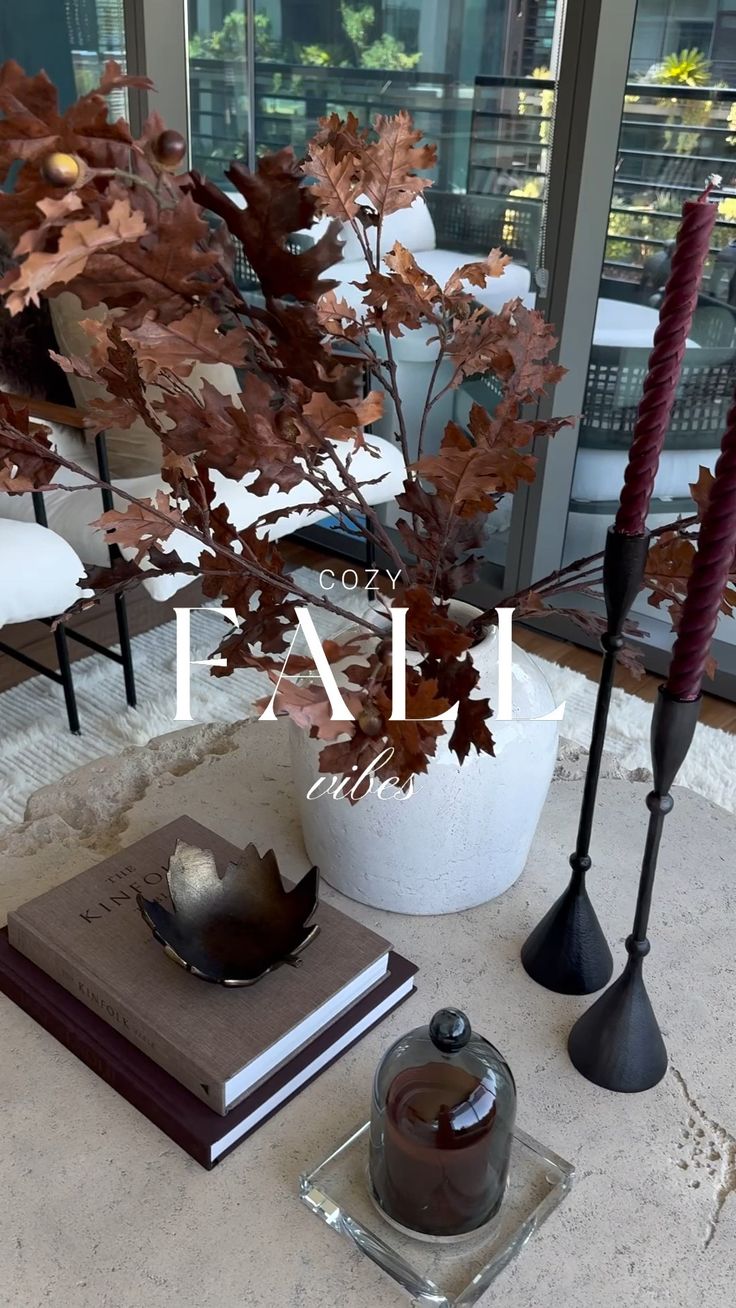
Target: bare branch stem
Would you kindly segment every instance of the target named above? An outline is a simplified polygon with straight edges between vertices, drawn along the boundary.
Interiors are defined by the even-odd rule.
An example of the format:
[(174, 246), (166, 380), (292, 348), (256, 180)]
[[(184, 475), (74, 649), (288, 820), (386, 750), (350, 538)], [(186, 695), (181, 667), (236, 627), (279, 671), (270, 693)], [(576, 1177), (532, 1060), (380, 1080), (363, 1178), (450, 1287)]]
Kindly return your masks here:
[[(325, 596), (316, 596), (290, 578), (262, 567), (251, 554), (249, 560), (211, 538), (205, 546), (199, 531), (182, 521), (176, 524), (176, 529), (193, 538), (201, 545), (204, 551), (208, 549), (220, 557), (228, 559), (233, 565), (235, 574), (244, 572), (285, 593), (298, 596), (311, 605), (322, 608), (363, 627), (368, 631), (379, 636), (384, 634), (380, 628), (363, 616), (352, 612), (336, 604)], [(86, 482), (97, 487), (111, 491), (114, 495), (136, 506), (140, 506), (140, 500), (122, 488), (106, 481), (75, 462), (53, 451), (53, 459), (61, 467), (83, 477)], [(38, 452), (38, 442), (13, 430), (13, 439), (20, 448), (33, 452)], [(151, 504), (145, 506), (148, 516), (159, 519), (170, 529), (172, 519)], [(80, 487), (64, 487), (71, 491)], [(248, 548), (241, 538), (244, 550)]]

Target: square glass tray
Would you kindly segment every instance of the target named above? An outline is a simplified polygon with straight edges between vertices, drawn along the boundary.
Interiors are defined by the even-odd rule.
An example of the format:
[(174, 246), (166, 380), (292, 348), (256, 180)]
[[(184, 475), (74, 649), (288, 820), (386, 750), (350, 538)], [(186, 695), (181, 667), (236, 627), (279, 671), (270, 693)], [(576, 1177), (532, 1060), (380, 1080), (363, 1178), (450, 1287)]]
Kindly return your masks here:
[(420, 1304), (430, 1304), (437, 1308), (459, 1308), (475, 1304), (486, 1289), (566, 1195), (574, 1179), (574, 1168), (519, 1129), (514, 1131), (508, 1189), (497, 1217), (476, 1234), (456, 1243), (415, 1238), (403, 1234), (384, 1218), (370, 1196), (367, 1173), (369, 1126), (367, 1122), (317, 1167), (300, 1177), (300, 1197), (309, 1209), (340, 1234), (352, 1240), (362, 1253), (384, 1270)]

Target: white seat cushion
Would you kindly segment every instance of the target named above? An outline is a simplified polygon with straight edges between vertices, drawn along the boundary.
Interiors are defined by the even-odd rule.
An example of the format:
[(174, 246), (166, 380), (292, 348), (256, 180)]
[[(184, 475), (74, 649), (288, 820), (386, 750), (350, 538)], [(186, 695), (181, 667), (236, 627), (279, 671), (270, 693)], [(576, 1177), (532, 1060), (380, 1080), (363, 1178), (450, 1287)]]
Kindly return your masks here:
[[(587, 501), (592, 503), (609, 502), (617, 499), (629, 455), (628, 447), (614, 450), (580, 447), (577, 452), (571, 498), (577, 502)], [(690, 484), (697, 480), (699, 467), (703, 465), (713, 470), (720, 451), (695, 448), (691, 449), (662, 450), (654, 488), (654, 498), (688, 498)]]
[[(389, 251), (397, 241), (407, 249), (413, 252), (417, 251), (434, 250), (436, 245), (436, 232), (430, 212), (421, 194), (408, 207), (386, 215), (382, 223), (381, 246), (383, 252)], [(343, 242), (343, 260), (348, 261), (361, 260), (363, 256), (362, 247), (351, 224), (344, 224), (341, 236)], [(366, 234), (375, 255), (376, 228), (368, 228)], [(361, 202), (369, 203), (365, 197), (359, 197)]]
[[(384, 252), (390, 249), (396, 241), (411, 251), (433, 250), (436, 245), (436, 232), (430, 212), (422, 196), (418, 196), (409, 207), (385, 216), (382, 228), (381, 246)], [(363, 261), (363, 249), (351, 224), (344, 223), (338, 238), (343, 242), (343, 261)], [(309, 228), (302, 229), (295, 234), (315, 243), (326, 233), (333, 220), (328, 216), (323, 216)], [(375, 253), (375, 229), (369, 228), (367, 234)], [(366, 202), (366, 197), (359, 197), (362, 202)]]
[[(469, 293), (481, 304), (493, 312), (497, 311), (510, 300), (519, 297), (526, 303), (530, 289), (530, 269), (511, 262), (500, 277), (487, 278), (484, 289), (464, 281), (462, 289)], [(362, 316), (363, 311), (363, 293), (355, 284), (365, 282), (369, 269), (364, 259), (344, 260), (324, 271), (322, 278), (339, 281), (334, 293), (339, 299), (343, 299)], [(483, 259), (483, 255), (464, 254), (441, 249), (414, 251), (414, 257), (418, 265), (433, 277), (443, 287), (457, 268), (476, 259)], [(383, 272), (388, 271), (384, 263)]]
[[(65, 485), (80, 485), (76, 491), (51, 490), (44, 497), (49, 526), (73, 546), (73, 550), (89, 564), (105, 565), (109, 562), (107, 547), (102, 533), (88, 525), (103, 513), (99, 489), (87, 486), (79, 476), (62, 471), (58, 475)], [(383, 477), (377, 484), (363, 487), (363, 496), (369, 504), (381, 504), (393, 499), (403, 486), (405, 471), (401, 453), (396, 446), (377, 437), (367, 436), (368, 445), (379, 454), (375, 459), (366, 449), (354, 450), (352, 441), (332, 443), (341, 459), (352, 453), (351, 471), (358, 483)], [(213, 476), (219, 502), (227, 503), (235, 527), (240, 531), (271, 510), (290, 504), (302, 504), (318, 498), (316, 490), (304, 482), (287, 493), (273, 489), (266, 497), (250, 494), (245, 483), (234, 482), (215, 472)], [(324, 519), (330, 514), (321, 509), (290, 515), (269, 527), (270, 538), (275, 539)], [(27, 522), (33, 520), (33, 507), (30, 495), (0, 497), (0, 513), (4, 518)], [(166, 550), (175, 550), (184, 561), (196, 563), (202, 551), (202, 545), (192, 537), (176, 530), (162, 547)], [(189, 575), (180, 574), (151, 579), (144, 584), (154, 599), (165, 600), (190, 581)], [(152, 498), (164, 485), (157, 475), (116, 480), (116, 484), (136, 497)], [(326, 466), (331, 480), (338, 481), (338, 470), (329, 462)], [(123, 511), (127, 504), (119, 498), (115, 506)], [(57, 606), (50, 611), (60, 612), (64, 605)], [(132, 551), (122, 551), (130, 557), (134, 555)]]
[[(58, 615), (73, 604), (85, 593), (79, 584), (86, 574), (82, 562), (70, 545), (56, 533), (36, 523), (0, 519), (0, 566), (3, 580), (0, 589), (0, 626)], [(3, 496), (3, 500), (30, 501), (30, 496)]]

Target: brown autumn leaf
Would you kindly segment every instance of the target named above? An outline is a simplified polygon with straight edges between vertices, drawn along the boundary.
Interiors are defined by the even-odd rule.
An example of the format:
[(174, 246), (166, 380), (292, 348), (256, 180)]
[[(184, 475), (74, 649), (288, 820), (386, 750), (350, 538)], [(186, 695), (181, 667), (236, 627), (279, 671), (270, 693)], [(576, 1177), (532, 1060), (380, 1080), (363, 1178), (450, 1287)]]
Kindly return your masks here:
[(361, 155), (369, 137), (369, 129), (361, 126), (355, 114), (350, 110), (344, 120), (335, 112), (320, 119), (318, 129), (311, 139), (308, 149), (311, 150), (314, 145), (323, 146), (328, 144), (332, 146), (337, 160), (342, 161), (346, 156), (357, 157)]
[[(212, 676), (227, 675), (233, 668), (265, 666), (256, 661), (265, 655), (285, 653), (290, 646), (297, 620), (295, 606), (299, 601), (286, 589), (246, 571), (234, 569), (231, 562), (221, 557), (218, 565), (213, 555), (202, 555), (200, 561), (203, 574), (203, 592), (213, 597), (221, 594), (245, 621), (238, 632), (229, 632), (216, 651), (228, 661), (225, 668), (212, 668)], [(254, 530), (250, 528), (236, 536), (248, 557), (252, 557), (272, 577), (284, 577), (284, 560), (270, 543), (259, 541)], [(290, 669), (299, 671), (299, 657), (292, 656), (289, 661)]]
[[(62, 115), (59, 111), (56, 91), (44, 72), (30, 78), (13, 60), (0, 67), (0, 181), (14, 163), (19, 165), (11, 189), (0, 190), (0, 227), (11, 246), (25, 234), (33, 245), (32, 230), (46, 222), (39, 205), (47, 200), (60, 201), (59, 190), (44, 178), (40, 166), (44, 157), (53, 150), (75, 154), (82, 164), (81, 173), (70, 193), (79, 194), (88, 215), (101, 219), (105, 202), (95, 183), (98, 170), (116, 168), (140, 171), (139, 158), (128, 126), (122, 119), (109, 123), (107, 100), (97, 90), (75, 101)], [(135, 84), (138, 79), (125, 77), (119, 84)]]
[(449, 296), (464, 290), (462, 284), (465, 280), (481, 288), (485, 287), (488, 278), (493, 278), (501, 276), (505, 268), (511, 261), (511, 257), (503, 254), (499, 248), (493, 248), (485, 259), (469, 262), (459, 267), (451, 276), (445, 284), (444, 293)]
[(166, 427), (162, 435), (162, 442), (167, 449), (184, 458), (204, 452), (209, 466), (211, 457), (219, 449), (226, 450), (235, 440), (231, 411), (234, 400), (214, 386), (208, 379), (204, 380), (197, 393), (188, 388), (175, 393), (165, 392), (159, 400), (153, 401), (153, 407), (162, 422), (166, 419)]
[(322, 295), (316, 306), (317, 319), (323, 331), (329, 335), (348, 340), (358, 340), (362, 336), (364, 329), (362, 324), (358, 318), (357, 311), (343, 299), (338, 299), (334, 291), (329, 291)]
[(435, 658), (455, 657), (465, 652), (471, 645), (473, 639), (462, 626), (450, 618), (447, 605), (436, 602), (428, 588), (420, 585), (406, 587), (401, 597), (402, 603), (407, 609), (406, 623), (407, 641), (409, 647)]
[(483, 449), (495, 449), (518, 450), (539, 436), (553, 437), (559, 430), (571, 424), (571, 419), (565, 417), (526, 421), (520, 419), (521, 405), (517, 397), (510, 395), (501, 399), (491, 414), (477, 404), (472, 405), (468, 421), (468, 426), (477, 446)]
[(519, 617), (527, 616), (535, 614), (543, 615), (552, 611), (543, 596), (536, 591), (530, 590), (521, 596), (521, 597), (516, 603), (516, 612)]
[[(333, 719), (329, 700), (322, 685), (300, 686), (283, 676), (279, 682), (278, 674), (272, 671), (269, 675), (272, 682), (279, 687), (274, 703), (274, 711), (277, 716), (287, 716), (298, 725), (307, 730), (313, 738), (329, 741), (334, 740), (345, 734), (353, 735), (356, 729), (354, 721)], [(344, 702), (355, 718), (361, 712), (363, 705), (360, 695), (352, 691), (342, 691)], [(271, 700), (269, 696), (257, 702), (256, 708), (265, 708)]]
[(358, 794), (352, 794), (356, 779), (368, 768), (373, 768), (373, 774), (379, 782), (387, 780), (396, 774), (392, 759), (384, 759), (376, 766), (378, 760), (388, 749), (385, 737), (368, 737), (361, 730), (356, 730), (350, 739), (329, 743), (320, 751), (318, 767), (321, 774), (333, 774), (353, 779), (353, 785), (345, 789), (344, 796), (352, 806), (368, 791), (365, 783)]
[(247, 482), (249, 493), (266, 495), (272, 487), (289, 490), (304, 480), (305, 466), (296, 460), (305, 445), (297, 408), (283, 402), (256, 373), (247, 372), (237, 403), (205, 379), (198, 393), (165, 394), (154, 406), (158, 414), (167, 416), (173, 426), (161, 433), (162, 444), (182, 455), (203, 454), (207, 467), (238, 481), (249, 474), (257, 474)]
[(323, 143), (314, 138), (309, 144), (307, 156), (302, 168), (305, 175), (313, 180), (309, 189), (321, 212), (342, 222), (349, 223), (359, 211), (358, 197), (361, 191), (360, 179), (356, 174), (356, 158), (347, 153), (338, 158), (335, 147), (331, 142)]
[(107, 597), (134, 589), (142, 582), (157, 576), (181, 573), (198, 576), (198, 569), (180, 559), (174, 551), (165, 552), (152, 545), (148, 551), (148, 559), (154, 566), (143, 570), (136, 562), (118, 557), (105, 567), (87, 567), (84, 582), (85, 590), (94, 591), (92, 596), (84, 595), (51, 624), (52, 631), (66, 618), (95, 606)]
[(408, 112), (402, 110), (392, 118), (380, 115), (375, 119), (374, 128), (377, 139), (366, 146), (361, 153), (358, 192), (366, 195), (379, 215), (384, 216), (409, 206), (431, 182), (430, 178), (417, 177), (416, 170), (432, 168), (436, 162), (436, 147), (428, 144), (418, 145), (423, 133), (413, 127), (412, 118)]
[(195, 200), (222, 218), (232, 237), (241, 242), (246, 256), (257, 276), (266, 301), (286, 296), (304, 302), (314, 302), (336, 282), (321, 279), (321, 274), (341, 258), (341, 246), (337, 238), (340, 225), (332, 223), (325, 234), (310, 247), (297, 253), (287, 247), (287, 238), (293, 232), (311, 225), (314, 219), (316, 200), (313, 189), (302, 184), (302, 174), (292, 149), (288, 148), (259, 159), (255, 173), (236, 161), (226, 171), (226, 176), (247, 201), (243, 209), (212, 182), (195, 172), (191, 174), (191, 194)]
[(407, 671), (406, 706), (406, 721), (391, 720), (391, 700), (382, 685), (372, 696), (375, 705), (384, 720), (384, 730), (387, 743), (394, 751), (390, 761), (390, 773), (397, 776), (400, 785), (405, 785), (414, 774), (426, 773), (429, 759), (435, 754), (438, 737), (446, 733), (445, 723), (430, 720), (450, 709), (450, 703), (439, 695), (437, 681), (423, 678), (420, 670), (412, 669)]
[(413, 287), (390, 275), (377, 272), (369, 272), (364, 281), (356, 284), (363, 293), (363, 303), (369, 310), (364, 319), (365, 326), (377, 328), (379, 332), (386, 328), (396, 339), (402, 337), (404, 333), (420, 327), (432, 309), (420, 299)]
[(190, 456), (177, 453), (162, 445), (162, 472), (169, 474), (167, 480), (179, 475), (188, 481), (197, 477), (196, 465)]
[(50, 196), (40, 198), (36, 206), (43, 215), (42, 223), (35, 227), (28, 227), (23, 233), (13, 249), (16, 258), (42, 248), (53, 229), (65, 222), (69, 214), (83, 209), (83, 203), (78, 193), (70, 189), (60, 197)]
[(439, 495), (450, 502), (454, 512), (469, 518), (480, 512), (491, 513), (495, 507), (494, 495), (516, 492), (520, 481), (529, 483), (534, 480), (536, 460), (532, 455), (523, 455), (513, 448), (500, 445), (487, 448), (482, 444), (474, 444), (457, 424), (450, 422), (446, 428), (438, 454), (423, 456), (414, 467), (420, 476), (432, 482)]
[(338, 357), (325, 342), (323, 329), (319, 321), (316, 307), (310, 304), (290, 304), (277, 300), (270, 300), (264, 319), (255, 324), (270, 362), (263, 363), (263, 371), (277, 375), (281, 388), (294, 380), (300, 381), (310, 389), (323, 391), (336, 400), (353, 398), (361, 387), (364, 374), (360, 363), (348, 355)]
[(554, 326), (546, 322), (540, 311), (527, 308), (517, 299), (504, 306), (503, 314), (507, 316), (508, 328), (504, 343), (510, 357), (509, 371), (502, 367), (496, 368), (500, 376), (509, 383), (510, 390), (523, 404), (539, 396), (547, 387), (556, 383), (566, 374), (566, 369), (548, 360), (557, 343)]
[[(212, 552), (201, 558), (203, 577), (202, 588), (206, 598), (215, 598), (220, 594), (225, 598), (229, 606), (234, 607), (240, 617), (250, 616), (250, 603), (258, 593), (262, 580), (246, 571), (234, 568), (232, 559), (226, 555)], [(259, 539), (254, 529), (250, 527), (241, 533), (233, 531), (230, 544), (238, 543), (248, 559), (264, 570), (274, 567), (279, 576), (283, 570), (280, 558), (274, 548), (268, 541)]]
[(338, 404), (323, 392), (314, 392), (309, 400), (303, 407), (303, 413), (310, 421), (310, 426), (316, 429), (321, 436), (341, 440), (355, 438), (357, 445), (363, 445), (362, 429), (378, 419), (383, 411), (383, 393), (373, 389), (363, 398), (348, 400)]
[(452, 382), (453, 386), (459, 386), (464, 379), (479, 374), (498, 371), (498, 364), (510, 368), (512, 362), (505, 343), (508, 326), (505, 308), (496, 313), (491, 313), (483, 306), (472, 308), (461, 316), (455, 315), (452, 319), (446, 343), (446, 353), (455, 370)]
[(107, 96), (114, 90), (129, 87), (145, 90), (155, 90), (153, 80), (146, 76), (134, 75), (128, 75), (117, 61), (110, 59), (105, 64), (99, 85), (93, 94), (98, 93), (103, 96)]
[(123, 330), (123, 338), (135, 353), (145, 379), (149, 381), (162, 369), (168, 369), (184, 379), (190, 375), (195, 362), (230, 364), (234, 367), (243, 367), (248, 356), (250, 338), (242, 326), (237, 325), (226, 332), (220, 331), (220, 319), (208, 307), (201, 305), (194, 308), (183, 318), (166, 323), (157, 320), (153, 314), (147, 314), (138, 327), (130, 331)]
[(84, 581), (84, 588), (94, 593), (80, 597), (77, 601), (51, 624), (51, 629), (55, 630), (65, 619), (96, 606), (106, 597), (125, 592), (137, 586), (153, 573), (142, 569), (134, 561), (117, 558), (109, 565), (104, 567), (95, 567), (87, 566)]
[(684, 597), (696, 552), (695, 542), (673, 531), (664, 533), (655, 538), (649, 549), (645, 569), (644, 583), (651, 592), (647, 603), (658, 609), (666, 601), (675, 601), (676, 607)]
[(518, 299), (509, 302), (495, 314), (481, 307), (453, 320), (447, 351), (456, 369), (454, 384), (459, 384), (464, 377), (487, 371), (494, 372), (504, 384), (506, 400), (516, 399), (521, 405), (539, 397), (547, 387), (556, 383), (565, 373), (565, 369), (549, 361), (549, 355), (556, 344), (554, 330), (537, 310), (527, 310)]
[(472, 698), (472, 693), (478, 686), (479, 674), (472, 660), (472, 650), (466, 653), (462, 659), (425, 661), (425, 675), (436, 678), (440, 694), (450, 703), (458, 705), (457, 716), (447, 745), (462, 763), (473, 747), (477, 753), (494, 754), (494, 741), (486, 722), (493, 715), (488, 697)]
[(699, 519), (701, 520), (707, 507), (714, 480), (713, 474), (705, 465), (700, 465), (697, 480), (689, 486), (691, 495), (696, 505)]
[(60, 465), (50, 444), (50, 430), (31, 421), (27, 407), (11, 402), (8, 396), (0, 390), (0, 493), (18, 494), (52, 487)]
[[(129, 126), (123, 119), (108, 122), (106, 96), (108, 88), (149, 85), (148, 80), (126, 75), (114, 61), (108, 61), (100, 86), (72, 103), (62, 115), (59, 109), (56, 89), (44, 71), (30, 77), (14, 60), (8, 60), (0, 68), (0, 181), (4, 181), (11, 166), (16, 161), (32, 165), (52, 151), (70, 152), (101, 166), (117, 163), (122, 167), (132, 141)], [(23, 178), (22, 190), (28, 186), (30, 179), (28, 174)], [(53, 189), (47, 185), (47, 193)]]
[[(649, 548), (643, 585), (651, 591), (647, 603), (658, 609), (666, 602), (674, 628), (678, 626), (687, 589), (687, 585), (697, 551), (696, 541), (675, 530), (660, 534)], [(719, 611), (725, 616), (732, 616), (736, 605), (736, 570), (730, 576), (723, 592)]]
[(453, 513), (451, 504), (436, 494), (432, 494), (415, 479), (405, 483), (403, 491), (396, 497), (397, 506), (411, 515), (412, 523), (403, 518), (399, 519), (397, 528), (410, 554), (416, 560), (412, 568), (413, 580), (445, 599), (455, 595), (461, 587), (475, 580), (482, 557), (483, 536), (486, 514), (479, 514), (474, 517), (464, 517)]
[(151, 394), (146, 389), (143, 376), (133, 349), (125, 336), (124, 330), (113, 320), (105, 324), (87, 319), (84, 327), (93, 334), (94, 344), (87, 359), (69, 358), (51, 353), (53, 357), (65, 371), (74, 373), (84, 378), (92, 378), (103, 385), (111, 398), (93, 398), (85, 407), (85, 426), (95, 433), (111, 425), (128, 428), (140, 417), (150, 430), (160, 436), (164, 434), (157, 417)]
[(30, 78), (15, 61), (9, 60), (0, 67), (0, 110), (4, 116), (0, 124), (0, 181), (4, 181), (11, 166), (16, 160), (31, 159), (56, 148), (61, 125), (56, 90), (44, 71)]
[(160, 543), (168, 538), (182, 519), (181, 509), (171, 505), (169, 496), (160, 489), (152, 500), (128, 504), (125, 510), (108, 510), (90, 524), (104, 533), (108, 543), (114, 543), (122, 549), (135, 549), (134, 562), (139, 563), (146, 556), (151, 545)]
[(425, 322), (433, 323), (442, 304), (442, 292), (437, 282), (417, 264), (413, 255), (398, 242), (386, 253), (384, 261), (389, 270), (388, 274), (376, 271), (368, 274), (365, 281), (357, 285), (364, 291), (363, 302), (372, 312), (366, 316), (366, 325), (389, 329), (392, 335), (399, 337), (407, 330), (415, 329)]
[(18, 267), (11, 270), (0, 282), (0, 291), (10, 291), (5, 300), (6, 308), (13, 315), (21, 311), (28, 303), (39, 304), (40, 293), (50, 287), (69, 283), (82, 274), (90, 258), (97, 253), (125, 243), (136, 241), (146, 233), (146, 226), (142, 214), (131, 209), (130, 202), (127, 198), (114, 201), (107, 214), (107, 221), (101, 224), (93, 217), (66, 222), (63, 226), (56, 251), (34, 251), (24, 257)]
[(86, 309), (102, 303), (110, 307), (124, 310), (116, 320), (121, 327), (137, 328), (150, 312), (166, 323), (180, 319), (192, 305), (222, 284), (222, 272), (217, 268), (218, 250), (212, 246), (209, 228), (191, 197), (184, 194), (174, 209), (162, 209), (159, 213), (155, 230), (142, 239), (92, 253), (81, 275), (76, 277), (71, 287)]

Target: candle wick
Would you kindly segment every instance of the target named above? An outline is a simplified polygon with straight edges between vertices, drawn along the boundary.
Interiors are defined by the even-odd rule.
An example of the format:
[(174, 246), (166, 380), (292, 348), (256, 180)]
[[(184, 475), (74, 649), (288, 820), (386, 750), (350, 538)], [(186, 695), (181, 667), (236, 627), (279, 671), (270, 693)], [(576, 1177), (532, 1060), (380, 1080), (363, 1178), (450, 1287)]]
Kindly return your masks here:
[(705, 188), (698, 197), (698, 202), (704, 201), (710, 198), (712, 191), (722, 186), (722, 176), (716, 173), (711, 173), (707, 179)]

